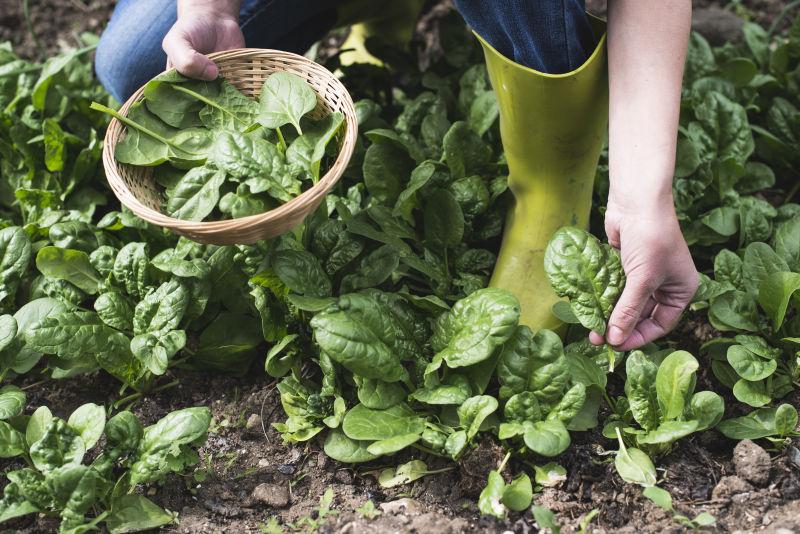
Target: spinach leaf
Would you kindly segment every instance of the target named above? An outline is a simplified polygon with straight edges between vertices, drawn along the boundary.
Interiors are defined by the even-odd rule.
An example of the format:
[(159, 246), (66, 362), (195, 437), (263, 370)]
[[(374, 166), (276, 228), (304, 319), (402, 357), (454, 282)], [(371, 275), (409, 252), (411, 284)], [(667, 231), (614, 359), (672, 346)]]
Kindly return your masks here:
[(618, 252), (608, 245), (600, 243), (594, 236), (582, 230), (571, 227), (564, 227), (557, 231), (548, 244), (545, 253), (545, 270), (553, 288), (559, 296), (569, 298), (572, 310), (583, 326), (600, 334), (604, 334), (607, 320), (615, 303), (624, 289), (625, 278)]
[(220, 190), (225, 180), (225, 173), (205, 166), (193, 168), (184, 175), (170, 192), (168, 201), (166, 205), (166, 210), (171, 216), (188, 221), (201, 221), (212, 212), (219, 202)]
[(473, 365), (491, 357), (499, 347), (509, 339), (513, 333), (519, 318), (519, 305), (515, 297), (506, 291), (492, 288), (488, 288), (476, 292), (456, 303), (450, 311), (443, 314), (435, 323), (431, 343), (432, 348), (437, 352), (435, 359), (445, 361), (451, 368)]
[(103, 283), (103, 279), (93, 266), (87, 254), (81, 251), (48, 246), (38, 251), (36, 258), (36, 265), (40, 272), (50, 278), (68, 281), (89, 294), (96, 294)]
[(359, 404), (348, 411), (342, 423), (342, 430), (350, 439), (359, 440), (382, 440), (410, 434), (420, 435), (424, 429), (424, 419), (416, 416), (414, 411), (405, 404), (398, 404), (385, 410), (372, 410), (363, 405)]
[(286, 124), (292, 124), (299, 135), (302, 135), (300, 120), (305, 114), (313, 110), (317, 103), (317, 97), (313, 89), (298, 75), (287, 72), (275, 72), (267, 78), (261, 90), (259, 98), (259, 112), (256, 120), (266, 128), (277, 128)]

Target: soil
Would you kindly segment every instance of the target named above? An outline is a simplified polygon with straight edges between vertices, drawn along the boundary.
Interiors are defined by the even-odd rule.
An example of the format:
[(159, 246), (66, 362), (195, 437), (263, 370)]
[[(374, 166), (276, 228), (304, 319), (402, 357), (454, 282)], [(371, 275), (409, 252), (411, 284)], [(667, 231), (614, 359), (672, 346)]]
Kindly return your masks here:
[[(386, 460), (353, 467), (327, 459), (317, 441), (302, 445), (285, 445), (270, 424), (283, 418), (276, 388), (256, 361), (247, 377), (237, 378), (172, 370), (163, 381), (180, 380), (177, 386), (136, 402), (131, 409), (149, 424), (174, 409), (197, 405), (210, 405), (214, 417), (207, 444), (201, 449), (201, 464), (194, 476), (175, 477), (149, 494), (159, 504), (180, 514), (180, 523), (165, 530), (174, 533), (259, 532), (273, 516), (283, 524), (316, 519), (319, 498), (329, 487), (333, 489), (335, 514), (320, 520), (319, 532), (342, 534), (378, 532), (426, 533), (503, 532), (529, 533), (537, 530), (530, 514), (513, 514), (506, 522), (479, 517), (475, 502), (488, 472), (502, 460), (501, 448), (487, 436), (457, 467), (439, 458), (421, 456), (430, 469), (453, 468), (398, 488), (382, 489), (371, 472), (389, 465)], [(673, 452), (659, 462), (660, 485), (672, 494), (677, 511), (691, 518), (704, 511), (716, 517), (718, 531), (800, 533), (800, 439), (769, 455), (757, 443), (746, 442), (737, 446), (713, 430), (682, 440)], [(596, 432), (575, 433), (573, 447), (555, 460), (568, 470), (565, 480), (536, 494), (535, 503), (555, 511), (563, 532), (578, 532), (581, 519), (594, 509), (599, 511), (587, 530), (594, 532), (647, 533), (687, 531), (643, 496), (639, 487), (624, 484), (615, 472), (610, 453), (617, 446)], [(33, 27), (49, 54), (65, 43), (74, 43), (76, 33), (101, 30), (114, 2), (103, 0), (30, 0)], [(40, 405), (49, 405), (57, 415), (66, 416), (77, 406), (88, 401), (106, 405), (119, 398), (118, 383), (106, 375), (92, 375), (61, 382), (38, 383), (30, 376), (21, 385), (28, 385), (29, 411)], [(19, 1), (0, 0), (0, 41), (8, 39), (26, 56), (36, 55), (38, 49), (26, 31)], [(709, 337), (709, 327), (690, 315), (673, 338), (693, 350)], [(58, 526), (49, 519), (33, 516), (2, 525), (0, 532), (38, 533), (54, 531)], [(768, 26), (784, 2), (754, 0), (735, 3)], [(382, 515), (370, 520), (355, 510), (371, 499)], [(700, 376), (698, 389), (708, 388), (711, 373)], [(605, 3), (589, 1), (589, 7), (602, 14)], [(3, 461), (2, 471), (21, 467), (14, 462)], [(800, 396), (797, 392), (785, 401), (799, 406)], [(518, 472), (526, 466), (512, 462), (508, 472)], [(392, 457), (395, 465), (412, 457)], [(732, 409), (725, 416), (740, 415)]]

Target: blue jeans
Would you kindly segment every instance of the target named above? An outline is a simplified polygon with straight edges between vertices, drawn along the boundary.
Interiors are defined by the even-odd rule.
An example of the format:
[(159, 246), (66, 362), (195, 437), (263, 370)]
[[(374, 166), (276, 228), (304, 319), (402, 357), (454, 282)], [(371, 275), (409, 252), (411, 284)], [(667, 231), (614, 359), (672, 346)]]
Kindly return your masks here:
[[(583, 0), (507, 0), (501, 1), (455, 0), (457, 7), (468, 24), (502, 54), (519, 63), (543, 72), (560, 73), (574, 70), (586, 60), (594, 48), (595, 39), (585, 13)], [(98, 46), (95, 64), (99, 79), (112, 96), (122, 102), (147, 81), (165, 68), (166, 56), (161, 47), (162, 40), (176, 20), (176, 0), (120, 0)], [(239, 16), (247, 47), (280, 49), (302, 53), (336, 24), (336, 0), (243, 0)]]

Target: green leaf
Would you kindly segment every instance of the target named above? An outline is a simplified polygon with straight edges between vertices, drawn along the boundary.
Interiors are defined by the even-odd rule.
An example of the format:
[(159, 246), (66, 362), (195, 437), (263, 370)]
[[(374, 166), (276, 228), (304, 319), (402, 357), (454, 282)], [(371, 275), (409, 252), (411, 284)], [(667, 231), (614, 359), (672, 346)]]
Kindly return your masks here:
[(669, 511), (673, 510), (672, 498), (669, 492), (656, 486), (649, 486), (644, 488), (642, 494), (649, 499), (655, 504), (664, 510)]
[(754, 296), (758, 295), (761, 283), (769, 276), (774, 273), (782, 272), (786, 272), (790, 270), (785, 261), (768, 245), (764, 243), (757, 242), (749, 244), (744, 253), (742, 268), (743, 278), (743, 284), (748, 293)]
[(555, 514), (550, 510), (544, 507), (538, 505), (534, 505), (531, 510), (535, 520), (540, 529), (549, 528), (552, 534), (560, 534), (560, 527), (555, 520)]
[(47, 246), (39, 250), (36, 259), (36, 265), (40, 272), (50, 278), (68, 281), (89, 294), (96, 294), (103, 283), (102, 277), (92, 265), (87, 254), (81, 251), (69, 249), (63, 249), (51, 246)]
[(111, 534), (121, 534), (159, 528), (171, 524), (177, 520), (176, 514), (168, 512), (155, 504), (144, 496), (136, 495), (125, 495), (112, 503), (112, 511), (105, 519), (107, 528)]
[(24, 392), (17, 387), (12, 385), (7, 385), (0, 388), (0, 420), (5, 420), (20, 415), (24, 409), (26, 402), (26, 396)]
[(31, 256), (31, 243), (24, 231), (18, 226), (0, 229), (0, 304), (15, 293), (20, 279), (27, 271)]
[(775, 416), (775, 428), (778, 434), (782, 436), (786, 436), (794, 432), (798, 423), (798, 413), (795, 407), (789, 404), (782, 404), (776, 409)]
[(396, 436), (371, 443), (367, 449), (369, 453), (374, 454), (377, 456), (392, 454), (402, 450), (421, 439), (421, 433), (411, 433), (408, 434)]
[(499, 472), (493, 470), (489, 472), (486, 487), (481, 491), (478, 501), (478, 508), (482, 515), (490, 515), (502, 519), (506, 516), (506, 506), (501, 502), (506, 485), (502, 477)]
[(30, 445), (29, 453), (35, 467), (45, 475), (67, 464), (80, 464), (85, 452), (85, 445), (83, 439), (62, 420), (54, 418), (47, 427), (41, 439)]
[(316, 257), (307, 251), (299, 250), (283, 250), (276, 253), (272, 261), (272, 268), (280, 280), (293, 292), (314, 297), (329, 297), (332, 292), (330, 280)]
[(450, 247), (459, 244), (464, 234), (464, 215), (458, 202), (451, 192), (444, 189), (434, 189), (426, 198), (424, 218), (425, 239), (434, 244), (441, 247)]
[(518, 326), (511, 338), (503, 346), (498, 363), (497, 374), (500, 384), (499, 398), (504, 399), (514, 394), (529, 391), (535, 394), (544, 412), (549, 412), (552, 406), (561, 400), (569, 379), (569, 370), (560, 338), (554, 332), (543, 329), (537, 332), (535, 337), (527, 326)]
[(562, 453), (568, 448), (571, 442), (570, 436), (564, 424), (558, 420), (548, 420), (544, 421), (538, 421), (527, 426), (523, 438), (526, 446), (534, 452), (543, 456), (552, 457)]
[(18, 327), (16, 320), (12, 315), (0, 315), (0, 353), (13, 342), (17, 335)]
[(399, 404), (385, 410), (372, 410), (363, 405), (358, 404), (347, 412), (342, 423), (342, 429), (349, 439), (360, 440), (384, 440), (399, 436), (405, 436), (409, 434), (416, 434), (421, 435), (425, 427), (424, 419), (416, 416), (414, 411), (404, 404)]
[(648, 455), (636, 448), (627, 448), (623, 447), (617, 451), (615, 458), (615, 466), (619, 475), (624, 481), (645, 486), (654, 486), (656, 483), (656, 471), (654, 466)]
[(91, 449), (98, 441), (102, 435), (106, 422), (106, 414), (105, 409), (92, 403), (87, 403), (77, 408), (70, 416), (67, 422), (68, 426), (80, 436), (84, 443), (86, 450)]
[(65, 135), (63, 131), (56, 120), (48, 117), (43, 120), (42, 125), (42, 132), (44, 140), (45, 155), (44, 159), (45, 165), (48, 171), (53, 172), (63, 171), (65, 160)]
[(483, 142), (479, 135), (469, 127), (468, 123), (464, 121), (457, 121), (452, 125), (443, 138), (443, 158), (449, 167), (452, 178), (457, 180), (466, 176), (480, 173), (491, 157), (491, 148)]
[[(775, 330), (779, 329), (783, 323), (788, 308), (793, 295), (800, 290), (800, 273), (784, 272), (768, 274), (761, 282), (758, 289), (758, 302), (767, 314), (772, 320)], [(800, 302), (800, 296), (795, 296), (795, 301)], [(800, 307), (800, 303), (796, 306)]]
[(723, 417), (725, 406), (723, 398), (717, 393), (710, 391), (701, 391), (692, 396), (689, 407), (690, 418), (698, 422), (697, 432), (715, 427)]
[(304, 128), (304, 134), (293, 141), (285, 152), (288, 163), (298, 165), (312, 174), (315, 180), (319, 178), (320, 172), (320, 163), (325, 155), (327, 145), (340, 129), (344, 121), (344, 115), (339, 112), (335, 112), (320, 120), (311, 122)]
[(551, 285), (559, 296), (569, 298), (573, 312), (585, 327), (600, 334), (604, 334), (607, 320), (615, 303), (624, 289), (625, 279), (619, 253), (608, 245), (600, 243), (594, 236), (582, 230), (572, 227), (564, 227), (557, 231), (548, 244), (545, 253), (545, 269)]
[(437, 352), (436, 359), (443, 359), (452, 368), (473, 365), (487, 359), (504, 343), (510, 338), (519, 319), (519, 303), (511, 293), (497, 288), (487, 288), (475, 292), (455, 304), (450, 311), (441, 315), (434, 325), (431, 347)]
[(345, 433), (338, 429), (334, 429), (328, 433), (324, 445), (324, 451), (326, 455), (335, 460), (346, 463), (359, 463), (373, 460), (378, 457), (368, 452), (369, 442), (353, 440), (345, 435)]
[(699, 425), (698, 421), (664, 421), (659, 426), (643, 435), (637, 436), (637, 442), (641, 445), (649, 445), (670, 444), (698, 430)]
[(118, 330), (127, 331), (133, 331), (133, 326), (134, 308), (129, 299), (119, 292), (114, 291), (100, 294), (95, 300), (94, 308), (101, 320), (109, 326)]
[(732, 391), (737, 400), (744, 403), (757, 408), (769, 404), (772, 400), (772, 396), (767, 386), (764, 381), (752, 382), (740, 378), (734, 385)]
[(310, 323), (314, 333), (314, 337), (321, 349), (350, 371), (362, 377), (382, 380), (388, 382), (396, 382), (407, 378), (407, 372), (401, 363), (401, 359), (412, 358), (422, 354), (414, 336), (413, 323), (388, 304), (380, 292), (367, 294), (359, 293), (341, 296), (336, 307), (329, 308), (315, 315)]
[(48, 427), (53, 419), (51, 412), (46, 406), (39, 406), (31, 416), (26, 427), (25, 436), (25, 440), (28, 445), (29, 446), (38, 441), (43, 437)]
[(742, 345), (733, 345), (727, 349), (727, 360), (731, 366), (741, 378), (750, 381), (759, 381), (773, 374), (777, 367), (777, 361), (774, 359), (766, 359), (751, 351), (746, 347)]
[(266, 128), (277, 128), (288, 123), (294, 126), (298, 134), (302, 134), (300, 119), (315, 108), (317, 103), (317, 96), (311, 86), (302, 78), (295, 74), (288, 72), (275, 72), (268, 77), (261, 89), (259, 100), (259, 110), (257, 121)]
[(775, 435), (778, 433), (776, 425), (776, 417), (778, 408), (763, 408), (755, 410), (744, 416), (728, 419), (721, 422), (717, 425), (717, 429), (728, 438), (738, 440), (749, 439), (753, 440)]
[(160, 285), (157, 290), (149, 292), (136, 306), (133, 317), (133, 331), (137, 334), (145, 334), (149, 333), (161, 335), (177, 328), (183, 318), (188, 302), (189, 295), (183, 284), (174, 279)]
[(696, 380), (696, 372), (699, 367), (697, 360), (689, 353), (685, 351), (675, 351), (666, 357), (659, 366), (656, 378), (656, 389), (659, 406), (661, 410), (662, 421), (676, 420), (681, 418), (694, 391)]
[(370, 253), (361, 260), (360, 266), (356, 272), (347, 275), (343, 277), (341, 287), (341, 292), (345, 293), (378, 286), (387, 280), (398, 267), (400, 263), (400, 255), (393, 245), (383, 245)]
[(25, 441), (22, 434), (5, 421), (0, 421), (0, 458), (11, 458), (25, 453)]
[(204, 166), (190, 169), (169, 193), (169, 199), (166, 205), (166, 210), (172, 217), (190, 221), (201, 221), (213, 211), (219, 201), (221, 187), (225, 181), (225, 172)]
[(498, 406), (498, 402), (494, 397), (486, 395), (479, 395), (468, 399), (456, 410), (459, 418), (459, 424), (466, 432), (468, 442), (477, 434), (487, 417), (496, 411)]
[(205, 407), (193, 407), (174, 411), (164, 417), (154, 424), (145, 428), (143, 437), (139, 446), (139, 451), (151, 453), (167, 448), (191, 443), (205, 436), (211, 421), (211, 410)]
[(654, 362), (645, 354), (641, 351), (633, 351), (628, 357), (626, 364), (626, 373), (625, 392), (632, 415), (638, 424), (645, 430), (651, 430), (657, 427), (661, 419), (661, 415), (655, 388), (658, 368)]
[(357, 395), (361, 404), (368, 408), (381, 410), (390, 408), (405, 399), (406, 395), (406, 391), (402, 386), (395, 382), (391, 383), (376, 379), (356, 377), (356, 382), (358, 386)]
[(502, 495), (501, 502), (511, 510), (518, 512), (522, 512), (528, 509), (531, 504), (533, 496), (533, 488), (530, 479), (527, 474), (523, 473), (513, 479), (511, 483), (505, 486)]
[(373, 144), (367, 149), (362, 166), (363, 178), (367, 191), (381, 203), (388, 206), (392, 206), (399, 201), (399, 196), (403, 190), (403, 186), (414, 168), (414, 162), (401, 150), (392, 145), (386, 144)]
[(378, 476), (378, 482), (381, 487), (386, 488), (391, 488), (410, 483), (423, 477), (428, 474), (428, 467), (422, 460), (412, 460), (393, 468), (388, 468), (381, 471)]
[(108, 353), (113, 355), (126, 350), (128, 343), (127, 338), (121, 333), (104, 324), (95, 313), (80, 311), (65, 311), (47, 317), (32, 325), (26, 334), (27, 345), (38, 352), (46, 354), (56, 354), (63, 358), (70, 359), (76, 359), (87, 353), (92, 354), (99, 354)]

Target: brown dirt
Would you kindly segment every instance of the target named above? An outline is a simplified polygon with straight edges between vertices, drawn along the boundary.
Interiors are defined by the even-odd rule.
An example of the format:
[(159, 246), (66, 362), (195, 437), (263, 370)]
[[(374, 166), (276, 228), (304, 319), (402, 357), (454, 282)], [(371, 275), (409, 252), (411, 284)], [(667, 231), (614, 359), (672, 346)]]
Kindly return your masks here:
[[(318, 500), (328, 486), (335, 492), (334, 507), (338, 513), (321, 526), (319, 531), (340, 534), (399, 532), (449, 533), (514, 531), (520, 533), (535, 532), (531, 514), (514, 514), (505, 522), (478, 517), (475, 500), (487, 471), (498, 464), (502, 456), (491, 439), (484, 439), (455, 470), (424, 478), (408, 486), (384, 490), (368, 472), (390, 464), (386, 461), (352, 467), (327, 459), (318, 443), (285, 446), (270, 425), (282, 417), (276, 389), (257, 364), (245, 379), (176, 371), (165, 379), (180, 378), (180, 385), (134, 404), (133, 411), (149, 424), (174, 409), (195, 405), (211, 406), (214, 420), (207, 444), (201, 450), (202, 483), (195, 476), (175, 477), (150, 495), (157, 503), (180, 513), (180, 524), (166, 530), (175, 533), (257, 532), (272, 516), (284, 523), (315, 517)], [(676, 508), (688, 517), (706, 511), (717, 517), (719, 531), (800, 531), (800, 451), (790, 446), (773, 453), (766, 484), (757, 487), (737, 477), (733, 459), (733, 443), (712, 430), (685, 440), (659, 464), (660, 485), (672, 493)], [(594, 532), (678, 532), (686, 530), (642, 496), (640, 488), (624, 484), (616, 474), (607, 451), (617, 447), (596, 432), (575, 434), (573, 447), (555, 460), (567, 469), (566, 480), (535, 495), (535, 503), (555, 510), (564, 532), (577, 532), (580, 519), (594, 508), (600, 511), (589, 529)], [(113, 4), (110, 0), (30, 1), (34, 27), (49, 54), (65, 42), (71, 44), (79, 31), (99, 31)], [(36, 385), (29, 390), (29, 411), (40, 405), (49, 405), (62, 417), (84, 402), (108, 404), (118, 397), (118, 383), (104, 374)], [(24, 55), (35, 56), (36, 48), (26, 31), (18, 1), (0, 0), (0, 40), (10, 39)], [(258, 484), (272, 484), (291, 493), (287, 508), (273, 508), (251, 497)], [(15, 521), (0, 532), (38, 533), (54, 531), (55, 523), (38, 516)], [(678, 333), (682, 342), (695, 347), (709, 335), (706, 326), (691, 316)], [(783, 2), (755, 0), (741, 3), (753, 10), (759, 21), (768, 23)], [(384, 513), (376, 519), (368, 520), (355, 511), (369, 499)], [(446, 461), (422, 455), (431, 469), (449, 466)], [(523, 463), (511, 462), (509, 472), (530, 471)], [(0, 462), (2, 471), (18, 467), (13, 461)], [(589, 2), (590, 7), (602, 12), (602, 2)], [(408, 460), (410, 455), (390, 459), (395, 464)], [(800, 405), (800, 394), (785, 401)], [(701, 384), (711, 379), (703, 375)]]

